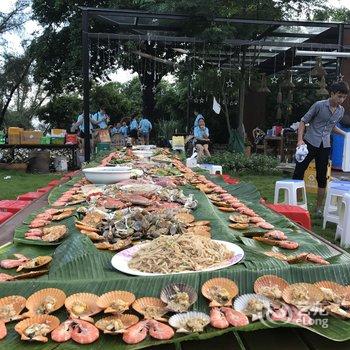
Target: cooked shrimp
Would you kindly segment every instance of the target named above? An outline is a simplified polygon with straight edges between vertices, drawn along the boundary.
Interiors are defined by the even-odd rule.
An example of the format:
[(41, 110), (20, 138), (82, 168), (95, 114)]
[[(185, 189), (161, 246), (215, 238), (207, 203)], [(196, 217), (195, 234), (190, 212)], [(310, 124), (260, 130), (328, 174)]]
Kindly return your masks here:
[(165, 324), (155, 320), (149, 320), (148, 323), (150, 336), (156, 339), (162, 340), (166, 340), (171, 339), (174, 335), (174, 330), (169, 326)]
[(74, 320), (73, 326), (73, 330), (71, 333), (71, 338), (76, 342), (80, 344), (88, 344), (92, 343), (98, 339), (99, 337), (99, 330), (92, 324), (86, 321), (75, 319)]
[(71, 320), (66, 320), (66, 321), (60, 324), (57, 328), (52, 331), (51, 335), (51, 339), (56, 342), (64, 342), (69, 340), (70, 339), (71, 339), (73, 329), (73, 325), (71, 324), (75, 321)]
[(128, 344), (136, 344), (142, 341), (146, 338), (148, 330), (148, 322), (147, 320), (145, 321), (141, 321), (127, 329), (125, 333), (123, 335), (123, 340)]
[(4, 322), (0, 320), (0, 340), (6, 337), (7, 333), (7, 329)]
[(210, 324), (215, 328), (223, 329), (228, 327), (229, 326), (229, 322), (227, 320), (225, 316), (218, 307), (213, 307), (210, 311)]
[(230, 324), (231, 325), (235, 327), (239, 327), (244, 326), (249, 324), (249, 320), (248, 320), (247, 316), (240, 312), (228, 307), (222, 307), (221, 309), (223, 313), (224, 313), (227, 320)]

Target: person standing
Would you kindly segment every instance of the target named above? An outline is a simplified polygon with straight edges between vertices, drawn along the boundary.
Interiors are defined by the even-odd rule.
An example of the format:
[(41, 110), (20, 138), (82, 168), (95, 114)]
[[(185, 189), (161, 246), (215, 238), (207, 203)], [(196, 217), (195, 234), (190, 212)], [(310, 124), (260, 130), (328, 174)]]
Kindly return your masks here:
[(93, 114), (92, 119), (91, 121), (95, 128), (102, 129), (107, 129), (109, 120), (109, 117), (104, 106), (101, 106), (99, 111), (97, 113)]
[[(84, 119), (84, 115), (83, 113), (79, 115), (76, 122), (72, 124), (72, 130), (74, 131), (78, 129), (78, 141), (80, 150), (83, 151), (84, 149), (85, 128)], [(89, 118), (90, 120), (89, 124), (90, 136), (89, 134), (90, 140), (90, 147), (92, 151), (94, 147), (94, 144), (92, 138), (92, 133), (93, 127), (91, 121), (91, 114)]]
[(209, 136), (209, 131), (207, 127), (205, 126), (205, 122), (203, 118), (200, 118), (198, 122), (198, 127), (197, 125), (194, 129), (195, 145), (197, 152), (197, 158), (199, 162), (203, 156), (211, 156), (210, 152), (209, 151), (209, 145), (210, 141)]
[(135, 145), (138, 137), (138, 123), (136, 117), (137, 116), (133, 116), (129, 126), (129, 136), (131, 137), (131, 141), (132, 145)]
[(195, 110), (194, 113), (194, 114), (196, 117), (194, 123), (194, 128), (198, 126), (199, 126), (199, 120), (201, 119), (205, 120), (204, 119), (203, 115), (199, 113), (199, 112)]
[(126, 142), (128, 135), (129, 129), (125, 120), (122, 121), (122, 126), (120, 127), (119, 132), (121, 136), (122, 140), (122, 144), (123, 146), (127, 143)]
[[(296, 163), (293, 179), (303, 180), (305, 172), (312, 160), (315, 159), (316, 169), (316, 179), (318, 184), (318, 188), (316, 208), (316, 212), (320, 217), (322, 214), (322, 206), (327, 184), (327, 180), (326, 176), (330, 153), (330, 136), (332, 132), (345, 136), (345, 132), (335, 125), (343, 118), (344, 112), (344, 108), (341, 106), (349, 93), (349, 85), (345, 82), (336, 82), (330, 88), (330, 98), (315, 102), (301, 120), (298, 130), (298, 140), (297, 147), (307, 145), (308, 153), (303, 161)], [(306, 128), (306, 132), (304, 136), (304, 134)]]
[(141, 117), (141, 119), (139, 123), (139, 133), (141, 137), (141, 141), (143, 145), (148, 145), (149, 143), (149, 136), (152, 129), (152, 125), (150, 121), (146, 118), (145, 117)]

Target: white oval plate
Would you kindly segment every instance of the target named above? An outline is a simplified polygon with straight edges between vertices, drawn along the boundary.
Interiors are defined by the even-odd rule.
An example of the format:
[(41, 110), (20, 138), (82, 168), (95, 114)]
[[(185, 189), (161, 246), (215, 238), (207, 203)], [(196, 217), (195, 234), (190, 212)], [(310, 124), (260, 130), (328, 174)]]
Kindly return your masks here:
[(230, 259), (217, 265), (198, 271), (188, 271), (171, 273), (167, 274), (163, 273), (149, 273), (143, 272), (138, 270), (130, 269), (128, 265), (129, 262), (137, 251), (146, 244), (150, 243), (139, 244), (132, 247), (124, 250), (118, 253), (113, 256), (111, 262), (113, 267), (118, 270), (125, 273), (132, 275), (143, 276), (148, 276), (167, 275), (171, 274), (192, 273), (208, 271), (213, 271), (228, 267), (238, 263), (238, 262), (242, 260), (244, 256), (244, 252), (242, 248), (235, 244), (230, 242), (218, 240), (213, 240), (216, 242), (225, 245), (228, 250), (234, 253), (234, 256)]

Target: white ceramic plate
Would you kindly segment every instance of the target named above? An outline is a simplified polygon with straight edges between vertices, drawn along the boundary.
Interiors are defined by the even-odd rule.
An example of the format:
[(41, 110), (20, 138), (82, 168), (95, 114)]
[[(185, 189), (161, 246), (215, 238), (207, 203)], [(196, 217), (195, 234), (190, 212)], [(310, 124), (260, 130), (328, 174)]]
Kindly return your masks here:
[[(138, 270), (130, 269), (128, 265), (129, 262), (137, 251), (146, 244), (150, 243), (145, 243), (143, 244), (139, 244), (132, 247), (124, 250), (114, 255), (111, 261), (113, 267), (120, 271), (131, 275), (144, 276), (169, 275), (169, 274), (160, 273), (149, 273), (143, 272)], [(228, 250), (234, 253), (234, 256), (230, 259), (218, 265), (204, 269), (200, 271), (190, 271), (171, 273), (170, 274), (191, 273), (217, 270), (231, 266), (237, 263), (242, 260), (244, 256), (244, 252), (242, 248), (237, 245), (230, 242), (223, 241), (219, 240), (213, 240), (216, 242), (225, 245)]]

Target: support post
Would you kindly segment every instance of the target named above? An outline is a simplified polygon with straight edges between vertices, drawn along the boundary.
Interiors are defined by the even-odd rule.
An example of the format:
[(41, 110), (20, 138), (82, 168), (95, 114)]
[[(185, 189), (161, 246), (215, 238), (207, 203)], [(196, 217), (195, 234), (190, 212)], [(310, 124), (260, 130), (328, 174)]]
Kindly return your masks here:
[(83, 11), (82, 24), (82, 51), (83, 73), (83, 97), (84, 131), (84, 148), (85, 162), (89, 162), (91, 153), (90, 138), (90, 118), (89, 107), (90, 83), (89, 74), (90, 76), (89, 67), (89, 39), (88, 35), (89, 27), (89, 22), (88, 11), (84, 9)]
[[(338, 27), (338, 46), (339, 44), (338, 52), (339, 52), (343, 51), (344, 37), (344, 24), (339, 24)], [(341, 74), (341, 70), (342, 58), (338, 57), (340, 58), (337, 58), (336, 75), (337, 75), (336, 79), (338, 80)]]
[(192, 86), (192, 77), (191, 73), (190, 66), (189, 62), (187, 62), (188, 72), (188, 85), (187, 102), (187, 106), (186, 125), (186, 133), (189, 133), (191, 129), (190, 124), (190, 98), (192, 95), (192, 90), (191, 92)]

